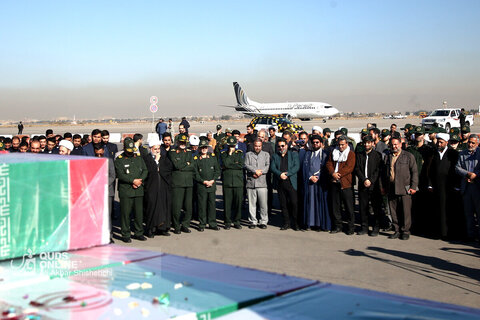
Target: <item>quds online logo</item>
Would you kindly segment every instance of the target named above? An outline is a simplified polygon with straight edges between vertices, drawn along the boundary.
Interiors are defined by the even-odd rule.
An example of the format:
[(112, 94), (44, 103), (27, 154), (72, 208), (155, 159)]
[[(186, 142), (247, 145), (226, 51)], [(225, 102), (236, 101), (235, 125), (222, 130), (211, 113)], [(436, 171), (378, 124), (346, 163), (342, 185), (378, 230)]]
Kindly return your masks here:
[(77, 269), (79, 266), (79, 261), (69, 259), (69, 253), (65, 252), (42, 252), (37, 255), (35, 255), (33, 250), (29, 249), (22, 257), (22, 261), (18, 262), (19, 259), (15, 259), (11, 260), (11, 269), (27, 273), (39, 273), (56, 274), (68, 272), (68, 271)]

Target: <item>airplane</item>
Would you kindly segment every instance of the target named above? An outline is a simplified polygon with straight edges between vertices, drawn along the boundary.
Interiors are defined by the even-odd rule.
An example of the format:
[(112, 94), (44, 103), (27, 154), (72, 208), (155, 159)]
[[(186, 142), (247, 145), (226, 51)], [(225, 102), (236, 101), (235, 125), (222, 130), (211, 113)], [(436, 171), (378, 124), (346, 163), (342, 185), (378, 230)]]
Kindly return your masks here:
[(303, 121), (311, 120), (313, 118), (324, 118), (324, 120), (339, 113), (339, 110), (331, 106), (330, 104), (322, 102), (297, 102), (275, 103), (260, 103), (249, 99), (245, 92), (237, 82), (233, 82), (234, 89), (237, 101), (237, 106), (228, 106), (235, 108), (235, 110), (251, 116), (268, 115), (281, 115), (289, 119), (298, 118)]

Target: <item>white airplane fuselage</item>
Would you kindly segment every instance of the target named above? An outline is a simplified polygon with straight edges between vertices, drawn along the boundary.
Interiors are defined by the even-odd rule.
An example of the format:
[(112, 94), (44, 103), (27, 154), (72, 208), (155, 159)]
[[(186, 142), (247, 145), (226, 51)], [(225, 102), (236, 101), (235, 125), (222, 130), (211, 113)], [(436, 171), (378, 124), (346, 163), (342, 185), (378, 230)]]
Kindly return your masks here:
[(328, 103), (320, 102), (297, 102), (275, 103), (260, 103), (249, 99), (238, 83), (234, 82), (234, 88), (237, 100), (236, 110), (252, 116), (265, 115), (285, 115), (291, 118), (307, 119), (316, 118), (325, 118), (333, 116), (339, 113), (339, 111)]

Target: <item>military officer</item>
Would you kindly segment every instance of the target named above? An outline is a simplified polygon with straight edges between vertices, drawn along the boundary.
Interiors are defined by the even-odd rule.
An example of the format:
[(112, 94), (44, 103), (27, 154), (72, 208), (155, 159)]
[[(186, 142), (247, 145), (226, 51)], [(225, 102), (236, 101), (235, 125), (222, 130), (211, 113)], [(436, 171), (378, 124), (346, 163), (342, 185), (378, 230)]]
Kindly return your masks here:
[(213, 135), (213, 138), (216, 139), (216, 140), (218, 144), (225, 135), (226, 137), (226, 134), (222, 132), (222, 126), (221, 124), (217, 124), (216, 128), (217, 132)]
[(136, 155), (134, 143), (132, 139), (127, 137), (124, 141), (124, 151), (114, 160), (115, 169), (118, 180), (118, 191), (120, 200), (121, 218), (121, 232), (123, 242), (131, 243), (130, 218), (130, 212), (134, 209), (134, 234), (133, 238), (144, 242), (146, 238), (143, 234), (143, 201), (144, 191), (143, 182), (146, 178), (148, 174), (146, 166), (142, 158)]
[(225, 224), (225, 229), (229, 230), (233, 219), (234, 228), (238, 229), (242, 228), (240, 224), (242, 205), (244, 181), (243, 173), (244, 161), (244, 155), (242, 151), (236, 148), (237, 140), (233, 135), (227, 138), (226, 144), (228, 145), (228, 149), (221, 152), (221, 156), (223, 176), (224, 202)]
[[(194, 174), (193, 156), (191, 150), (187, 149), (187, 144), (189, 139), (187, 134), (183, 133), (178, 135), (178, 147), (172, 148), (169, 152), (169, 157), (174, 167), (172, 174), (172, 192), (173, 196), (172, 203), (172, 219), (174, 231), (175, 234), (180, 234), (181, 232), (190, 233), (189, 227), (192, 215), (193, 178)], [(180, 219), (183, 204), (185, 211), (184, 219), (182, 223), (180, 223)]]
[(199, 226), (199, 231), (203, 232), (206, 225), (208, 223), (210, 229), (218, 231), (219, 229), (216, 222), (216, 209), (215, 205), (216, 191), (216, 180), (220, 175), (220, 167), (217, 159), (214, 154), (208, 152), (209, 144), (208, 140), (202, 139), (201, 138), (199, 148), (199, 154), (194, 157), (195, 180), (197, 187)]
[(464, 150), (468, 149), (468, 142), (470, 134), (470, 126), (468, 125), (464, 125), (460, 130), (461, 135), (460, 136), (462, 140), (461, 141), (459, 147), (460, 150)]

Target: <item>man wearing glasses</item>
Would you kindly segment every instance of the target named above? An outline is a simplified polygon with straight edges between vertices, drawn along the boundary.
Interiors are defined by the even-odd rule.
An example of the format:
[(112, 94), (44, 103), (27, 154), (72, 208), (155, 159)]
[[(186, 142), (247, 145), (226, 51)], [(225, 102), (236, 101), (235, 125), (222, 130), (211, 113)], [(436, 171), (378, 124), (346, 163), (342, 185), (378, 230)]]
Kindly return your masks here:
[(292, 229), (296, 231), (298, 230), (297, 209), (298, 205), (297, 198), (297, 173), (300, 168), (298, 153), (294, 151), (289, 151), (287, 141), (283, 138), (279, 138), (277, 141), (278, 152), (272, 156), (271, 170), (274, 177), (274, 187), (277, 189), (280, 201), (284, 222), (281, 230), (286, 230), (290, 228), (290, 218), (293, 218), (293, 225)]

